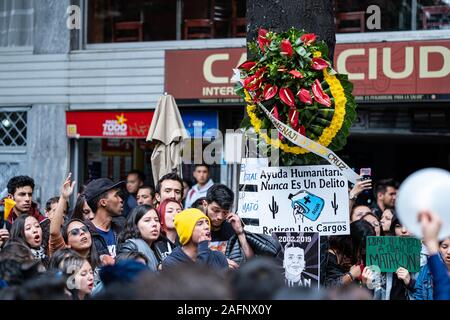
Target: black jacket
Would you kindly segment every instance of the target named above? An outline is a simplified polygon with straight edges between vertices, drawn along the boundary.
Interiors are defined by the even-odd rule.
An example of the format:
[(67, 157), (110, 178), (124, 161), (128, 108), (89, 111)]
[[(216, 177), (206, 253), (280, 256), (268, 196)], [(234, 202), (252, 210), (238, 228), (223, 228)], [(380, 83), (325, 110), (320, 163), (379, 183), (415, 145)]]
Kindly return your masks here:
[(168, 255), (170, 255), (173, 250), (178, 246), (181, 246), (179, 242), (177, 236), (176, 243), (172, 243), (169, 239), (162, 235), (161, 235), (159, 239), (152, 244), (152, 248), (157, 258), (159, 263), (162, 263)]
[[(99, 257), (100, 256), (105, 254), (110, 255), (107, 244), (103, 237), (98, 233), (97, 229), (94, 224), (90, 221), (86, 221), (94, 243)], [(126, 221), (124, 217), (121, 216), (112, 218), (111, 226), (117, 243), (118, 236), (124, 228)]]
[[(275, 239), (270, 236), (262, 234), (247, 232), (249, 231), (244, 231), (246, 238), (248, 243), (252, 249), (255, 255), (263, 255), (267, 256), (276, 257), (281, 251), (281, 245)], [(235, 262), (240, 265), (247, 260), (239, 242), (237, 235), (235, 233), (228, 241), (225, 254), (227, 258)]]

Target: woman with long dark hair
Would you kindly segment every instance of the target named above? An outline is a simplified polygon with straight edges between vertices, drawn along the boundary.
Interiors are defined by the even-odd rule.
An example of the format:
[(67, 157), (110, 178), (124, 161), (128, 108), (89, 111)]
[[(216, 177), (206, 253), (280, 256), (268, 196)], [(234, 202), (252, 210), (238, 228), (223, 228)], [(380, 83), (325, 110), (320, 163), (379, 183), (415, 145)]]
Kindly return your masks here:
[(45, 252), (45, 248), (42, 244), (43, 239), (41, 226), (36, 218), (32, 216), (24, 214), (19, 216), (14, 222), (11, 228), (11, 234), (10, 241), (17, 241), (21, 242), (27, 246), (31, 251), (35, 260), (40, 260), (46, 267), (48, 263), (48, 258)]
[(350, 235), (344, 235), (342, 236), (330, 236), (328, 242), (329, 248), (325, 254), (325, 263), (326, 265), (323, 285), (327, 287), (333, 287), (346, 286), (352, 283), (361, 277), (361, 269), (359, 265), (355, 264), (352, 265), (352, 253), (353, 255), (352, 238)]
[(70, 182), (70, 173), (61, 190), (61, 195), (52, 220), (50, 226), (49, 255), (51, 256), (57, 250), (65, 248), (70, 248), (89, 261), (92, 268), (95, 268), (100, 265), (100, 260), (97, 251), (87, 224), (83, 220), (77, 219), (72, 219), (62, 226), (63, 220), (63, 213), (67, 204), (67, 201), (73, 192), (73, 183)]
[(94, 214), (88, 204), (84, 196), (85, 195), (79, 195), (77, 198), (76, 203), (74, 207), (74, 209), (71, 214), (71, 219), (87, 220), (91, 220), (94, 218)]
[(152, 248), (154, 243), (160, 236), (161, 225), (158, 213), (154, 208), (148, 205), (140, 205), (134, 208), (128, 217), (124, 230), (119, 235), (117, 252), (118, 254), (130, 251), (141, 252), (147, 257), (147, 265), (152, 271), (157, 271), (159, 262)]

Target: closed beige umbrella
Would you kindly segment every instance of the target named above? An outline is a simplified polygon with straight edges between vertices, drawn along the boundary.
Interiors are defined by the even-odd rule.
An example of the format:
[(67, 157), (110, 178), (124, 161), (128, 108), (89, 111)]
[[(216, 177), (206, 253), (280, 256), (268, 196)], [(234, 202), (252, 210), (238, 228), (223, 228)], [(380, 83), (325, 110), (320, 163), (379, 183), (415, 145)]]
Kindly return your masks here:
[(166, 174), (174, 171), (180, 173), (178, 168), (181, 164), (181, 159), (182, 141), (189, 138), (183, 122), (177, 105), (172, 95), (164, 95), (159, 99), (147, 137), (147, 141), (157, 140), (157, 143), (151, 157), (151, 161), (154, 183), (156, 184), (159, 179)]

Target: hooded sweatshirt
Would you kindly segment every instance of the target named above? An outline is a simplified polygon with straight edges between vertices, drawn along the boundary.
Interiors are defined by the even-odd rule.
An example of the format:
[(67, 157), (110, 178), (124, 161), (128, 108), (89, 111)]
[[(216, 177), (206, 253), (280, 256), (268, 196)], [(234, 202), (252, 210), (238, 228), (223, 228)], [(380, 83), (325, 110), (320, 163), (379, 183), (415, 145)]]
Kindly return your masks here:
[(215, 269), (228, 269), (228, 262), (226, 257), (222, 252), (210, 250), (208, 246), (209, 242), (206, 240), (199, 243), (198, 246), (197, 260), (193, 261), (182, 249), (182, 247), (176, 247), (172, 252), (162, 263), (163, 271), (165, 268), (169, 268), (185, 263), (201, 263), (211, 267)]

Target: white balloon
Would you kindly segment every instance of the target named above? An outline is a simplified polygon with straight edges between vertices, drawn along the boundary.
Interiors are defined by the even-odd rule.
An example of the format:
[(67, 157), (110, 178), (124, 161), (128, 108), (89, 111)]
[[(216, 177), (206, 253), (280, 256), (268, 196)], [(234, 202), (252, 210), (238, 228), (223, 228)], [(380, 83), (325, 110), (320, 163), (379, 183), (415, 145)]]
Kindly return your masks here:
[(396, 204), (396, 209), (399, 219), (406, 227), (409, 231), (419, 238), (422, 238), (422, 230), (420, 222), (417, 219), (418, 212), (424, 209), (427, 209), (439, 215), (442, 220), (442, 225), (439, 237), (441, 239), (450, 236), (450, 172), (437, 168), (427, 168), (418, 171), (410, 175), (401, 185), (398, 192)]

